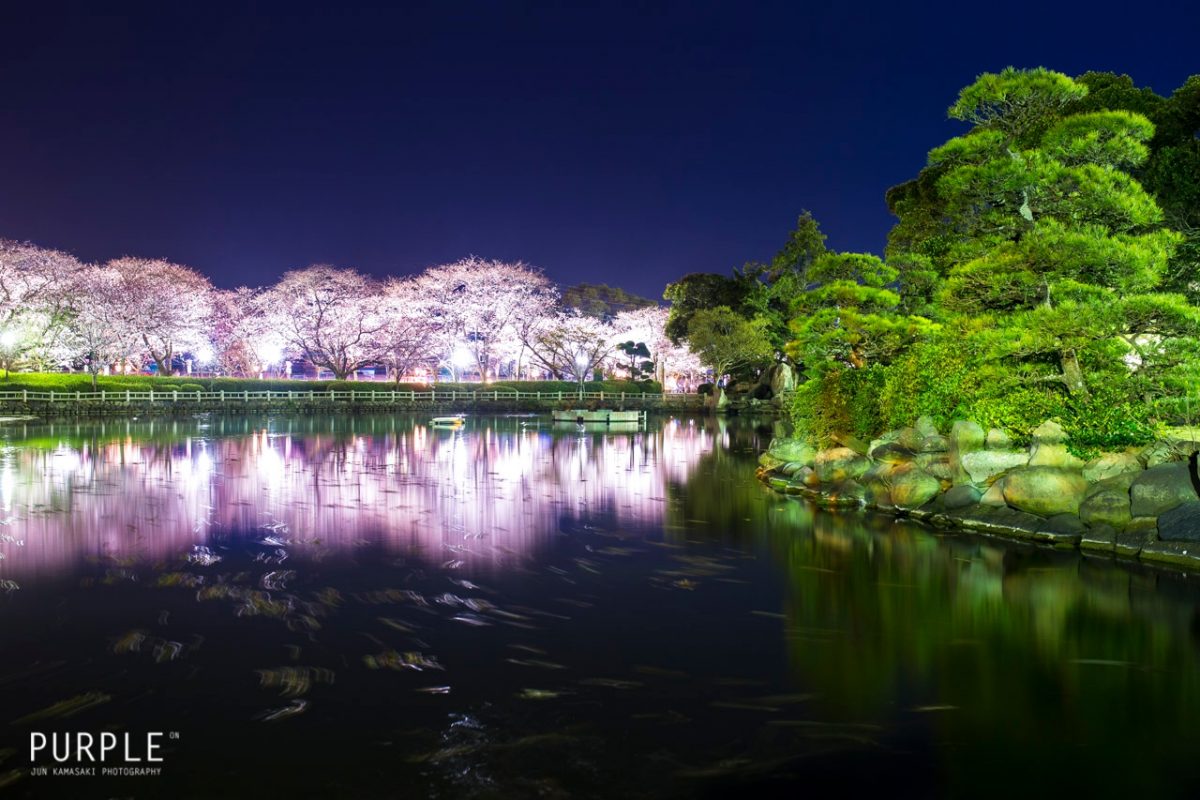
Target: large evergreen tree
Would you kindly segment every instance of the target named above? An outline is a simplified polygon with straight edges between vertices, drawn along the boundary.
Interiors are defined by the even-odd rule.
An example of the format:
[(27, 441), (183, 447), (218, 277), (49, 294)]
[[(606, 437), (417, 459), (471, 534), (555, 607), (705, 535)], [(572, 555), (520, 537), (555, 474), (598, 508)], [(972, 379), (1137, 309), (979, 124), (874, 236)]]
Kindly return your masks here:
[(970, 131), (931, 151), (927, 172), (889, 198), (901, 219), (890, 243), (890, 254), (901, 266), (901, 284), (918, 296), (913, 306), (934, 301), (942, 313), (990, 317), (993, 322), (985, 336), (989, 353), (1017, 368), (1016, 380), (1058, 382), (1074, 397), (1088, 397), (1089, 385), (1083, 364), (1093, 357), (1102, 365), (1111, 364), (1113, 354), (1099, 355), (1115, 341), (1134, 349), (1128, 364), (1148, 371), (1173, 338), (1197, 331), (1195, 313), (1182, 297), (1156, 293), (1180, 236), (1165, 227), (1161, 207), (1130, 173), (1146, 161), (1155, 126), (1143, 115), (1126, 110), (1070, 111), (1087, 97), (1087, 85), (1045, 69), (985, 74), (961, 93), (949, 116), (973, 124)]

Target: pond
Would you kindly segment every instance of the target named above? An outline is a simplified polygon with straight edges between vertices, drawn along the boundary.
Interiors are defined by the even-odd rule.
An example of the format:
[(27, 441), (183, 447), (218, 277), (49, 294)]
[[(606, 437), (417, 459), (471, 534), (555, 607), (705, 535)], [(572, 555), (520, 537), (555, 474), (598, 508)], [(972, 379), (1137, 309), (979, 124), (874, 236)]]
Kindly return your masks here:
[[(557, 428), (536, 417), (473, 418), (459, 430), (431, 428), (420, 418), (263, 416), (28, 426), (3, 429), (0, 466), (0, 797), (688, 797), (828, 795), (951, 796), (1053, 792), (1193, 796), (1200, 776), (1200, 590), (1195, 577), (974, 536), (948, 535), (862, 512), (830, 513), (768, 491), (753, 478), (771, 429), (731, 420), (658, 418), (642, 431), (612, 432)], [(30, 758), (32, 734), (128, 734), (135, 758), (154, 733), (160, 762), (68, 761), (66, 765), (154, 767), (158, 775), (35, 775)], [(56, 767), (48, 745), (33, 763)]]

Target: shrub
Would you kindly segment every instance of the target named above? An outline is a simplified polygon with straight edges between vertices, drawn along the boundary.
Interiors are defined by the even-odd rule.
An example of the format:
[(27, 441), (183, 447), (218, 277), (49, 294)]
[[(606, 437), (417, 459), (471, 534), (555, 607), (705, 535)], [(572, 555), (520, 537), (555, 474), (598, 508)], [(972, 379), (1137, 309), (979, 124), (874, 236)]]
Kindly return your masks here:
[(818, 446), (829, 446), (839, 436), (848, 434), (860, 439), (870, 439), (882, 429), (879, 400), (886, 376), (886, 368), (876, 365), (859, 370), (835, 367), (799, 385), (793, 397), (792, 419), (797, 435), (808, 439)]

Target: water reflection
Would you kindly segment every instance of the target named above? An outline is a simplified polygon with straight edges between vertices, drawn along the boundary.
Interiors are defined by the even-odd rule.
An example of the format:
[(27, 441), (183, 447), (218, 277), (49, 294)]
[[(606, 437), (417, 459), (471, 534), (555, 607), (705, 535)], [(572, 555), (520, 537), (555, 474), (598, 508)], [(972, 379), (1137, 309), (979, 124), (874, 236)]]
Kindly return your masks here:
[(283, 540), (316, 541), (334, 550), (381, 542), (388, 551), (421, 554), (432, 560), (455, 559), (476, 566), (523, 558), (573, 520), (600, 518), (617, 525), (656, 526), (664, 519), (668, 485), (685, 483), (698, 460), (729, 441), (722, 425), (670, 420), (652, 431), (629, 433), (553, 431), (535, 419), (504, 418), (483, 420), (457, 431), (431, 428), (417, 421), (393, 418), (226, 419), (55, 426), (10, 430), (0, 460), (1, 577), (18, 580), (70, 570), (85, 560), (159, 560), (198, 545), (215, 546), (237, 532), (263, 531)]
[(391, 797), (398, 793), (439, 797), (863, 796), (968, 796), (1025, 793), (1194, 795), (1200, 776), (1191, 756), (1200, 745), (1200, 595), (1192, 577), (974, 536), (949, 536), (860, 512), (826, 513), (767, 491), (752, 477), (755, 453), (769, 432), (753, 426), (673, 419), (632, 435), (553, 430), (522, 419), (476, 420), (461, 433), (429, 429), (418, 420), (258, 418), (10, 430), (0, 460), (0, 571), (0, 622), (6, 667), (0, 671), (0, 789), (11, 780), (19, 797), (76, 796), (93, 784), (28, 780), (15, 766), (31, 727), (184, 731), (161, 782), (97, 785), (94, 795)]

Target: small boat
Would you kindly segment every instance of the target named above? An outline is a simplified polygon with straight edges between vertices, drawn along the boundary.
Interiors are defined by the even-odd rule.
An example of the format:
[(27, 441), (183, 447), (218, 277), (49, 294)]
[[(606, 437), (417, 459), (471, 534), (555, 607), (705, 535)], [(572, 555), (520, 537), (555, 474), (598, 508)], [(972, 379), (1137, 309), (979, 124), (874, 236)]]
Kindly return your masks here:
[(606, 426), (621, 425), (640, 425), (646, 422), (646, 411), (593, 410), (572, 409), (552, 412), (552, 420), (557, 423), (574, 423), (580, 425), (602, 425)]
[(459, 413), (458, 415), (433, 417), (429, 423), (435, 427), (461, 427), (465, 422), (465, 416)]

